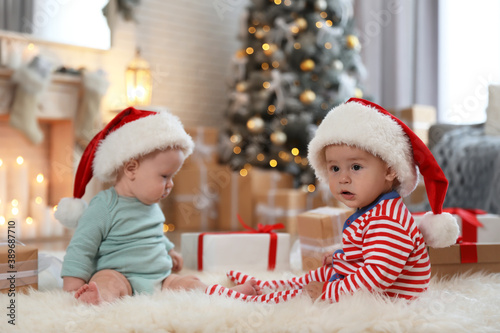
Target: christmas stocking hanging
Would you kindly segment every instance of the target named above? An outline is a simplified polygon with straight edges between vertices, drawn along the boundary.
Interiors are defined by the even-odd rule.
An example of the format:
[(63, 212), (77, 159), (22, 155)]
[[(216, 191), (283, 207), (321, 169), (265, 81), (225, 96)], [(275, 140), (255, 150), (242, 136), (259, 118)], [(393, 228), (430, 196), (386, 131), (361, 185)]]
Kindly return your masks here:
[(77, 143), (84, 149), (94, 136), (101, 130), (102, 124), (100, 113), (100, 106), (102, 98), (108, 89), (109, 83), (106, 78), (105, 73), (101, 70), (94, 72), (83, 71), (83, 85), (84, 91), (82, 99), (75, 122), (75, 132)]
[(29, 140), (35, 144), (40, 143), (44, 137), (43, 133), (39, 127), (35, 113), (37, 108), (37, 104), (41, 95), (50, 82), (52, 69), (52, 64), (45, 60), (39, 57), (35, 57), (28, 65), (20, 68), (13, 74), (12, 79), (17, 85), (14, 100), (10, 114), (9, 122), (11, 126), (21, 131), (27, 136)]

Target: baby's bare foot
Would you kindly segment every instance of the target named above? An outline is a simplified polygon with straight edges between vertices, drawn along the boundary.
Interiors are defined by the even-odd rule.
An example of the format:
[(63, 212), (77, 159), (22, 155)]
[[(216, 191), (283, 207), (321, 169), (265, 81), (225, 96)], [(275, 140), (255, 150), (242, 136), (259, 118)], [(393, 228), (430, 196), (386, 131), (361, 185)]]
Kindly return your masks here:
[(236, 286), (232, 288), (234, 290), (243, 294), (250, 295), (262, 295), (262, 291), (256, 280), (249, 280), (244, 283)]
[(88, 284), (86, 284), (81, 287), (77, 290), (74, 297), (86, 303), (90, 304), (97, 305), (103, 302), (103, 300), (100, 294), (96, 283), (95, 282), (91, 282)]

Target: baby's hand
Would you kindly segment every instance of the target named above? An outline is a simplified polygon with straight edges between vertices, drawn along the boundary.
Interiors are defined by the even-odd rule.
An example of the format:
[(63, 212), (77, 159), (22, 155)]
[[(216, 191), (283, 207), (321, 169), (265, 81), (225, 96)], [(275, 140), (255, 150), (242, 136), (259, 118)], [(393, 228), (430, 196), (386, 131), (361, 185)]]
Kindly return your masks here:
[(313, 300), (315, 300), (320, 297), (323, 293), (323, 288), (324, 284), (323, 282), (319, 282), (313, 281), (303, 287), (304, 292), (308, 294)]
[(333, 259), (333, 253), (331, 254), (325, 254), (323, 257), (323, 266), (325, 266), (332, 267)]
[(173, 250), (172, 249), (169, 253), (172, 259), (172, 265), (173, 263), (172, 271), (174, 272), (178, 272), (182, 269), (183, 265), (183, 259), (180, 253), (177, 252)]

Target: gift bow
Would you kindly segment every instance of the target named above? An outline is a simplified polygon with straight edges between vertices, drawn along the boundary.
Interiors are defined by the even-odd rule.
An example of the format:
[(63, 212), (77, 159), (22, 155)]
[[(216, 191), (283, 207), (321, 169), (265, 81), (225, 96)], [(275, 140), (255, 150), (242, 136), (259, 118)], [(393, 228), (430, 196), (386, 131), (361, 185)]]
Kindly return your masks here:
[(486, 214), (486, 212), (482, 210), (478, 209), (451, 208), (447, 208), (442, 211), (449, 213), (457, 215), (461, 218), (462, 222), (462, 234), (457, 241), (476, 243), (477, 241), (477, 227), (483, 227), (483, 224), (477, 219), (477, 215), (482, 214)]
[(285, 227), (283, 223), (264, 225), (260, 223), (257, 224), (257, 229), (255, 229), (247, 225), (243, 220), (239, 214), (237, 214), (238, 219), (240, 223), (244, 228), (253, 232), (254, 233), (270, 233), (274, 231), (272, 230), (284, 229)]

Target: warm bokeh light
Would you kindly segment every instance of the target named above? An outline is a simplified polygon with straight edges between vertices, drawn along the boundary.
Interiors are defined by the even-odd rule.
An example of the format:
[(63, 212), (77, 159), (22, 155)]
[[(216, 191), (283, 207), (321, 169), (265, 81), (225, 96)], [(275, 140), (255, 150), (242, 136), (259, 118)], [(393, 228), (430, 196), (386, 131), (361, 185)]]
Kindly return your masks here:
[(233, 153), (236, 154), (240, 154), (241, 152), (241, 147), (237, 146), (233, 148)]
[(296, 156), (300, 154), (298, 153), (300, 153), (298, 148), (292, 148), (291, 151), (292, 155)]
[(43, 200), (42, 197), (38, 196), (35, 198), (35, 203), (38, 204), (42, 204)]
[(26, 218), (26, 223), (29, 225), (33, 224), (33, 218), (29, 217)]
[(240, 175), (244, 177), (248, 175), (248, 170), (244, 168), (240, 170)]
[(307, 187), (307, 191), (312, 193), (313, 192), (317, 189), (316, 188), (314, 184), (309, 184)]
[(38, 183), (42, 183), (44, 180), (44, 175), (41, 173), (39, 173), (36, 177), (37, 184)]
[(16, 159), (16, 163), (19, 165), (22, 165), (24, 162), (24, 158), (22, 156), (18, 156)]
[(275, 159), (271, 159), (269, 163), (270, 166), (274, 168), (275, 167), (276, 167), (278, 163), (277, 162)]

